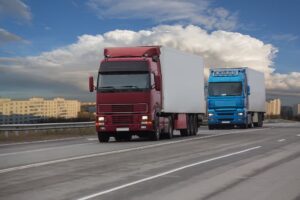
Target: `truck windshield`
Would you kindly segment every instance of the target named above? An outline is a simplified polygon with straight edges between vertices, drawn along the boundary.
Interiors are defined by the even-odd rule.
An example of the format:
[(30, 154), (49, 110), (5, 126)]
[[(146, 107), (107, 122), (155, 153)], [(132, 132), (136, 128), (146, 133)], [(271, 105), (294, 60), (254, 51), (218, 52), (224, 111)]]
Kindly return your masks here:
[(240, 82), (216, 82), (214, 83), (209, 83), (208, 90), (209, 97), (210, 96), (241, 96), (242, 94), (242, 83)]
[(150, 89), (150, 77), (149, 73), (143, 72), (131, 72), (125, 73), (127, 72), (123, 72), (121, 73), (99, 73), (98, 80), (98, 85), (97, 87), (98, 91), (103, 92), (108, 92), (127, 91), (137, 91)]

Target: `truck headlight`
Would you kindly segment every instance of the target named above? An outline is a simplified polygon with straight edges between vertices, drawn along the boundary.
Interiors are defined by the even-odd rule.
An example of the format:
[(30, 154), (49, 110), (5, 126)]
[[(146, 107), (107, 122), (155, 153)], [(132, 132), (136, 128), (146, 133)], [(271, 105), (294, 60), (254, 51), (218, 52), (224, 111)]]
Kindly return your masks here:
[(239, 116), (243, 116), (243, 112), (239, 112), (238, 114)]
[(210, 117), (214, 115), (213, 113), (208, 113), (209, 118)]
[(100, 122), (104, 122), (105, 118), (103, 117), (98, 117), (98, 121)]
[(142, 116), (142, 120), (148, 120), (148, 116)]

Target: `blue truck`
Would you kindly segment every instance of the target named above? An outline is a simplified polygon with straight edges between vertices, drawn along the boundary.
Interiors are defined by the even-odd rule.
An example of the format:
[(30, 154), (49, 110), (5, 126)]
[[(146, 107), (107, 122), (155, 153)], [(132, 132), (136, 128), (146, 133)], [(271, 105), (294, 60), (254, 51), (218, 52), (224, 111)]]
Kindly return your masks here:
[(210, 70), (210, 75), (208, 79), (208, 93), (207, 97), (208, 109), (208, 125), (209, 129), (214, 129), (222, 127), (231, 127), (229, 128), (237, 127), (241, 128), (262, 127), (264, 118), (266, 94), (265, 93), (265, 85), (264, 74), (261, 72), (245, 67), (246, 68), (216, 68)]

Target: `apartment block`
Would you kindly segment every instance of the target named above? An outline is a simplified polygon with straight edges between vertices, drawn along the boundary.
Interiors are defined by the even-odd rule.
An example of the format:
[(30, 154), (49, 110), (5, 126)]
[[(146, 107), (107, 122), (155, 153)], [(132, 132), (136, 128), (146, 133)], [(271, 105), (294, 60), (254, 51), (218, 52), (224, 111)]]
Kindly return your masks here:
[(27, 100), (15, 100), (4, 98), (0, 98), (0, 124), (8, 124), (29, 123), (33, 123), (43, 119), (54, 118), (75, 118), (78, 116), (78, 112), (80, 112), (80, 102), (76, 100), (66, 100), (62, 98), (55, 98), (51, 100), (46, 100), (43, 98), (31, 98)]
[(300, 116), (300, 104), (297, 104), (293, 106), (293, 116)]
[(275, 99), (271, 100), (267, 102), (266, 103), (266, 115), (269, 116), (279, 116), (281, 113), (281, 100), (279, 99)]

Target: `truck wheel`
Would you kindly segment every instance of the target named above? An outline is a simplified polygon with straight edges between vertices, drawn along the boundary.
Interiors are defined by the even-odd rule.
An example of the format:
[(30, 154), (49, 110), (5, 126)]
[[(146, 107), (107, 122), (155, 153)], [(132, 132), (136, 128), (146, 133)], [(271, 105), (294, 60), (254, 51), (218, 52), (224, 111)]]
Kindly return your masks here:
[(133, 136), (129, 133), (125, 134), (123, 137), (124, 141), (131, 141), (132, 137)]
[(98, 139), (100, 143), (107, 143), (108, 142), (110, 137), (108, 133), (104, 132), (98, 132)]
[(189, 115), (188, 117), (187, 132), (188, 137), (189, 136), (193, 135), (193, 129), (194, 131), (193, 123), (193, 119), (192, 115)]
[(158, 141), (160, 138), (160, 132), (159, 128), (155, 128), (157, 129), (153, 132), (152, 136), (152, 140), (154, 141)]
[(251, 116), (251, 119), (249, 120), (251, 120), (249, 124), (248, 123), (248, 128), (253, 128), (254, 126), (253, 121)]
[(172, 139), (173, 137), (173, 122), (172, 117), (168, 117), (168, 130), (166, 136), (167, 139)]
[(160, 140), (160, 130), (159, 121), (159, 117), (157, 116), (156, 115), (154, 123), (155, 125), (155, 129), (153, 133), (152, 134), (152, 139), (153, 141), (157, 141)]
[(117, 142), (127, 141), (131, 141), (132, 135), (129, 133), (122, 135), (116, 135), (115, 138)]
[(180, 129), (180, 135), (183, 137), (188, 136), (187, 131), (187, 129)]
[(211, 130), (215, 129), (214, 125), (208, 125), (208, 129)]
[(198, 129), (198, 120), (197, 115), (194, 115), (194, 119), (193, 117), (194, 121), (193, 119), (194, 124), (193, 128), (194, 127), (193, 131), (193, 135), (197, 135)]
[(117, 142), (121, 142), (122, 141), (122, 137), (119, 135), (117, 135), (116, 134), (115, 139)]
[(263, 114), (260, 114), (259, 116), (258, 127), (262, 127), (263, 125)]

